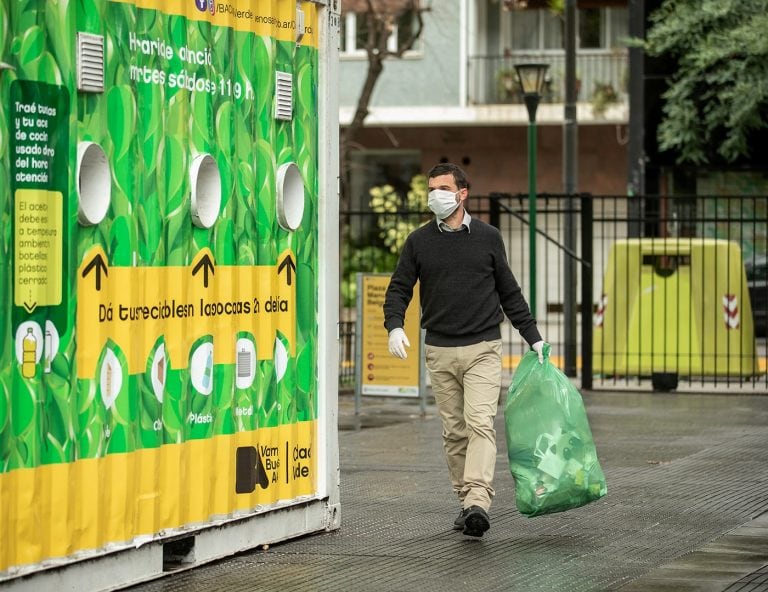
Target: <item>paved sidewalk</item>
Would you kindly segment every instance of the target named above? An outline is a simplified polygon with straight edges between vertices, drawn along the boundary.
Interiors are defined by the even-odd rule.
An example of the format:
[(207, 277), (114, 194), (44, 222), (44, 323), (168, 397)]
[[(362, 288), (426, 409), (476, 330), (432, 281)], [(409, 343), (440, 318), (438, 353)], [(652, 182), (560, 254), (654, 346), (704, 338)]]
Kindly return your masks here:
[(439, 420), (432, 405), (421, 419), (417, 401), (365, 398), (361, 418), (355, 418), (353, 396), (341, 397), (341, 529), (271, 546), (135, 587), (131, 591), (344, 591), (421, 592), (459, 590), (519, 592), (540, 591), (705, 592), (768, 591), (768, 396), (714, 395), (592, 392), (584, 396), (601, 463), (608, 481), (608, 496), (591, 505), (564, 513), (528, 519), (517, 513), (514, 502), (514, 485), (508, 470), (501, 413), (497, 421), (499, 444), (495, 501), (491, 511), (492, 528), (481, 540), (470, 539), (451, 529), (458, 507), (450, 488), (441, 449)]

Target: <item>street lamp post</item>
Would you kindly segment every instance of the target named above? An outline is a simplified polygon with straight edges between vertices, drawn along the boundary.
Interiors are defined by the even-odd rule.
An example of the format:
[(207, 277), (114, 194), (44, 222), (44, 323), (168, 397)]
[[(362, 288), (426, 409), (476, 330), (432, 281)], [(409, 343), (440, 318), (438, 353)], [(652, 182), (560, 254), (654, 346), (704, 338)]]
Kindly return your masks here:
[(537, 156), (536, 113), (541, 96), (548, 64), (516, 64), (515, 67), (529, 117), (528, 134), (528, 170), (529, 192), (528, 201), (529, 219), (529, 304), (532, 316), (536, 318), (536, 179), (537, 171), (536, 160)]

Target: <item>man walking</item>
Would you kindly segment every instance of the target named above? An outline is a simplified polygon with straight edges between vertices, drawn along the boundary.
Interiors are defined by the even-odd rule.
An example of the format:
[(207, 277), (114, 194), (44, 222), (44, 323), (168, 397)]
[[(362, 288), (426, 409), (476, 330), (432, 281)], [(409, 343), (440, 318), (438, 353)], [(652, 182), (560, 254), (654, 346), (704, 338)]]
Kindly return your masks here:
[(389, 333), (389, 350), (392, 355), (405, 359), (410, 343), (403, 329), (405, 312), (411, 300), (415, 283), (420, 280), (421, 325), (425, 330), (425, 356), (436, 404), (442, 420), (443, 446), (453, 487), (463, 506), (453, 526), (468, 536), (481, 537), (490, 527), (489, 510), (494, 493), (493, 484), (496, 454), (496, 436), (494, 425), (501, 385), (502, 347), (500, 326), (505, 314), (542, 361), (544, 343), (519, 286), (508, 264), (502, 237), (496, 228), (471, 217), (465, 208), (469, 187), (466, 175), (456, 164), (444, 163), (433, 167), (428, 174), (428, 205), (437, 218), (412, 232), (407, 239), (387, 291), (384, 306), (385, 326)]

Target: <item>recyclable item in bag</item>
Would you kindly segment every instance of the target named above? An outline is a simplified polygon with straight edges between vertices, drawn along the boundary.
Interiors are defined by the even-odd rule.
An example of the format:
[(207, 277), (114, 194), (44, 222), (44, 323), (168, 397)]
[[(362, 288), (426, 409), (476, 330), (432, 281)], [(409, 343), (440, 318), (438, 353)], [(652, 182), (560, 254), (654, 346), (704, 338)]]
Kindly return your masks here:
[(513, 377), (505, 407), (505, 427), (510, 469), (515, 481), (517, 510), (528, 517), (564, 511), (585, 505), (602, 497), (607, 493), (606, 481), (598, 460), (586, 413), (580, 393), (564, 374), (549, 361), (551, 345), (544, 344), (544, 363), (540, 365), (536, 352), (530, 351), (524, 355)]

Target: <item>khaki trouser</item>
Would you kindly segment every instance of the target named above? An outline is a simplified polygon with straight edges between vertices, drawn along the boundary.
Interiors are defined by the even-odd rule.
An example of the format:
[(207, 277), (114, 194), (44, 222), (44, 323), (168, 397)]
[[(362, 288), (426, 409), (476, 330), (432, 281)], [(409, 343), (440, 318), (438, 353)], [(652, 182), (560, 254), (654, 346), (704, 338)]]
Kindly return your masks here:
[(427, 345), (425, 351), (426, 365), (430, 375), (434, 397), (443, 423), (443, 445), (453, 488), (465, 508), (476, 505), (488, 511), (494, 492), (492, 485), (496, 458), (496, 434), (493, 423), (497, 412), (501, 383), (501, 362), (502, 344), (501, 339), (462, 347), (440, 347)]

